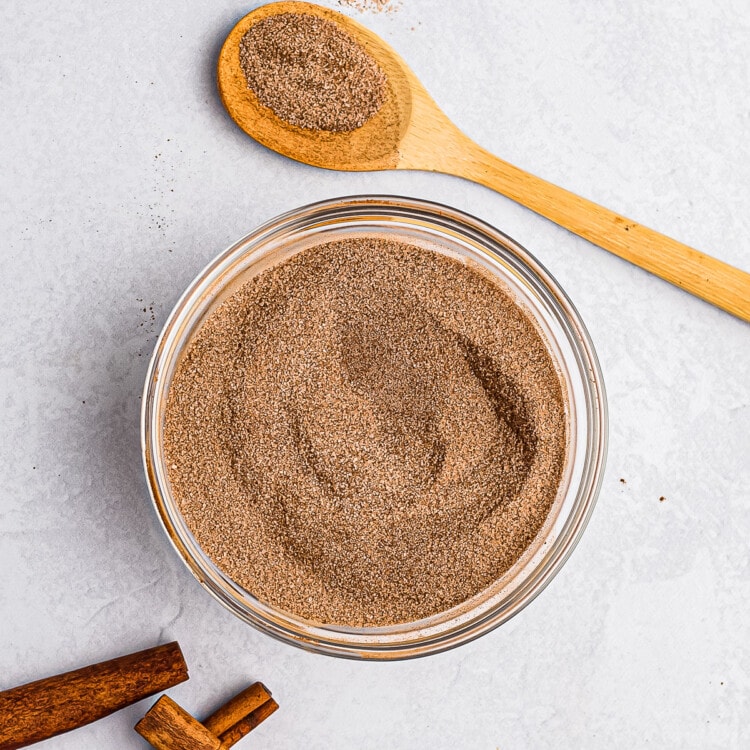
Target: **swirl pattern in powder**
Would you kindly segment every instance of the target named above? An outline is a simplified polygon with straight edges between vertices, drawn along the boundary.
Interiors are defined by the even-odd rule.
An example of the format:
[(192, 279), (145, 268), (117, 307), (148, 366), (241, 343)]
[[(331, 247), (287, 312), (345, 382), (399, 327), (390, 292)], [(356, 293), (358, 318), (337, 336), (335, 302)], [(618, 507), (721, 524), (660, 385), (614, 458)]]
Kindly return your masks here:
[(234, 580), (263, 601), (313, 621), (359, 626), (413, 621), (460, 604), (498, 579), (529, 547), (549, 514), (560, 482), (566, 454), (566, 412), (560, 378), (541, 334), (506, 290), (482, 271), (431, 250), (377, 237), (360, 237), (310, 247), (245, 284), (208, 317), (179, 364), (166, 403), (165, 448), (170, 481), (183, 516), (204, 550)]

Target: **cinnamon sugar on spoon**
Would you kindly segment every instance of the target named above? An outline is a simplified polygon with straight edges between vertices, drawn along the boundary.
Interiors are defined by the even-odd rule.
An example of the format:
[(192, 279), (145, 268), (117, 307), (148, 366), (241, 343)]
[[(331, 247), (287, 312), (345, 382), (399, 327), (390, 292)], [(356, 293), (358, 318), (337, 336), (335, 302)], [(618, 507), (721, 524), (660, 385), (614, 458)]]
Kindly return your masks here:
[(240, 64), (251, 90), (262, 104), (287, 123), (304, 129), (334, 132), (348, 132), (359, 128), (379, 111), (386, 97), (386, 77), (377, 63), (360, 44), (331, 21), (310, 14), (284, 13), (271, 16), (253, 24), (240, 41)]

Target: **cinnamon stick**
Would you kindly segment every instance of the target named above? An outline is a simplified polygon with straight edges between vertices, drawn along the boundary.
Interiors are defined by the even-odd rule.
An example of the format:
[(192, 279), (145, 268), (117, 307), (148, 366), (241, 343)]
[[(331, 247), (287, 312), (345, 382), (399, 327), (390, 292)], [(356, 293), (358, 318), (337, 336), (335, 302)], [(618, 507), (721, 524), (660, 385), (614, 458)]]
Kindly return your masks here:
[(242, 719), (246, 717), (256, 709), (271, 699), (271, 693), (262, 683), (256, 682), (238, 694), (227, 703), (222, 706), (203, 722), (204, 726), (216, 735), (221, 735)]
[(270, 699), (257, 708), (248, 715), (236, 723), (226, 731), (220, 735), (221, 745), (222, 750), (229, 748), (258, 726), (262, 722), (278, 709), (279, 707), (274, 698)]
[(188, 670), (178, 643), (173, 642), (16, 687), (0, 694), (0, 750), (14, 750), (87, 724), (149, 696), (167, 689), (188, 679)]
[(135, 730), (157, 750), (219, 750), (222, 746), (221, 740), (166, 695), (163, 695), (135, 726)]
[(167, 696), (162, 696), (135, 726), (135, 730), (158, 750), (226, 750), (255, 728), (279, 707), (263, 683), (256, 682), (241, 692), (220, 708), (202, 723), (193, 717)]

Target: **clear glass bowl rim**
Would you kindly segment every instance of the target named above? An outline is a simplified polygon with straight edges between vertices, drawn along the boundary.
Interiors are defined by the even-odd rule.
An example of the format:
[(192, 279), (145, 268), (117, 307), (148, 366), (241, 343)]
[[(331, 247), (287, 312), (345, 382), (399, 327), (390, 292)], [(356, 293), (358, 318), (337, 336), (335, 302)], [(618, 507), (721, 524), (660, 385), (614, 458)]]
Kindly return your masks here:
[[(155, 509), (171, 544), (193, 575), (217, 600), (245, 622), (274, 637), (310, 651), (354, 659), (381, 660), (406, 659), (444, 651), (470, 641), (494, 629), (522, 610), (546, 587), (568, 559), (587, 526), (601, 486), (607, 453), (608, 427), (606, 396), (600, 367), (590, 336), (571, 300), (544, 266), (512, 238), (476, 217), (443, 204), (395, 195), (355, 195), (320, 201), (291, 210), (268, 221), (214, 258), (194, 279), (173, 308), (156, 343), (146, 377), (141, 410), (141, 448), (148, 487)], [(159, 406), (160, 376), (170, 355), (177, 358), (190, 339), (179, 338), (182, 326), (207, 288), (216, 292), (216, 280), (239, 259), (278, 235), (298, 232), (317, 223), (332, 226), (335, 222), (376, 217), (416, 223), (480, 239), (488, 254), (502, 253), (534, 288), (543, 293), (562, 325), (574, 351), (582, 377), (587, 428), (587, 438), (582, 473), (573, 504), (563, 528), (547, 552), (543, 562), (500, 605), (476, 618), (463, 617), (456, 625), (424, 637), (424, 626), (409, 630), (410, 623), (387, 628), (361, 629), (312, 625), (252, 599), (210, 562), (185, 529), (171, 494), (157, 448), (160, 444), (160, 421), (156, 417)], [(383, 635), (396, 629), (401, 640), (389, 641)]]

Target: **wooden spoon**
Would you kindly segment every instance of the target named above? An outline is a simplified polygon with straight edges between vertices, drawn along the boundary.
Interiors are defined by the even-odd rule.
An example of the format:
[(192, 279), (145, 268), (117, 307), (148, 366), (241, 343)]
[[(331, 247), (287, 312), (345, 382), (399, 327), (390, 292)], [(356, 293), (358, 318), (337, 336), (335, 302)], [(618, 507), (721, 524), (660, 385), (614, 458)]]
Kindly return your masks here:
[[(218, 85), (223, 104), (239, 126), (260, 143), (286, 156), (311, 165), (336, 170), (359, 171), (402, 169), (434, 171), (463, 177), (493, 189), (597, 245), (649, 271), (744, 320), (750, 322), (750, 274), (729, 265), (526, 172), (492, 155), (464, 135), (442, 112), (404, 61), (379, 37), (347, 16), (307, 2), (275, 2), (257, 8), (239, 21), (225, 40), (218, 60)], [(274, 14), (303, 13), (332, 21), (359, 42), (380, 65), (388, 80), (386, 101), (373, 117), (355, 131), (338, 133), (303, 129), (289, 124), (261, 104), (249, 88), (239, 61), (240, 39), (252, 25)]]

